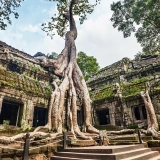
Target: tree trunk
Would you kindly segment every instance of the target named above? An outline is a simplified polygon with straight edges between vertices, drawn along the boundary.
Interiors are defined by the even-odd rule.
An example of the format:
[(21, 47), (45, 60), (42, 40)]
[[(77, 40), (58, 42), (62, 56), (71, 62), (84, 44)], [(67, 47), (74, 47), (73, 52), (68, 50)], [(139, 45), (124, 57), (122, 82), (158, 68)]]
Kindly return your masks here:
[(92, 126), (91, 123), (91, 102), (87, 87), (81, 71), (77, 64), (76, 59), (76, 51), (75, 40), (77, 37), (77, 30), (73, 16), (72, 10), (74, 5), (77, 2), (74, 0), (72, 0), (69, 8), (69, 12), (65, 13), (64, 14), (64, 18), (65, 18), (69, 21), (70, 27), (70, 31), (66, 32), (65, 43), (65, 47), (61, 53), (57, 58), (58, 59), (54, 60), (45, 59), (45, 66), (47, 66), (53, 70), (54, 74), (62, 78), (62, 82), (59, 87), (56, 84), (56, 82), (54, 82), (55, 90), (52, 94), (51, 98), (51, 102), (49, 108), (48, 120), (48, 124), (44, 127), (40, 127), (35, 130), (36, 131), (37, 131), (43, 128), (53, 129), (57, 131), (58, 133), (62, 133), (62, 114), (64, 109), (66, 92), (67, 90), (69, 94), (69, 97), (67, 97), (68, 101), (68, 106), (70, 125), (70, 129), (73, 134), (78, 134), (81, 138), (85, 139), (89, 139), (81, 132), (80, 132), (77, 121), (77, 107), (76, 103), (77, 99), (77, 94), (80, 94), (81, 100), (84, 107), (84, 118), (86, 131), (92, 133), (99, 133), (99, 131)]
[[(53, 73), (59, 77), (63, 80), (59, 86), (57, 84), (60, 80), (56, 80), (52, 83), (54, 86), (54, 90), (51, 95), (51, 97), (48, 114), (48, 123), (44, 126), (40, 126), (35, 129), (34, 132), (31, 132), (31, 137), (44, 137), (51, 136), (51, 134), (39, 132), (42, 131), (47, 132), (51, 130), (58, 132), (55, 134), (62, 133), (62, 115), (65, 108), (65, 103), (66, 93), (68, 92), (69, 97), (67, 97), (68, 101), (68, 111), (69, 117), (70, 129), (74, 136), (77, 135), (83, 139), (91, 139), (91, 137), (85, 136), (85, 134), (80, 131), (77, 121), (77, 107), (76, 103), (78, 93), (81, 98), (82, 103), (84, 107), (85, 131), (92, 133), (100, 133), (97, 129), (92, 126), (91, 121), (91, 102), (87, 87), (81, 71), (77, 64), (76, 59), (76, 51), (75, 40), (77, 37), (77, 30), (73, 16), (72, 10), (75, 3), (78, 3), (78, 0), (72, 0), (69, 8), (69, 12), (64, 13), (64, 18), (69, 21), (70, 27), (70, 31), (67, 32), (65, 38), (65, 46), (61, 53), (56, 60), (50, 59), (45, 58), (47, 57), (39, 57), (43, 62), (44, 66), (49, 67), (49, 69), (53, 71)], [(4, 137), (0, 138), (0, 142), (5, 141), (5, 142), (14, 141), (18, 139), (22, 139), (26, 134), (18, 134), (17, 136), (9, 137)]]
[(151, 133), (154, 137), (158, 137), (158, 132), (159, 128), (155, 112), (154, 108), (149, 95), (148, 91), (144, 92), (142, 90), (141, 94), (142, 98), (143, 98), (147, 114), (147, 118), (148, 126), (147, 133)]

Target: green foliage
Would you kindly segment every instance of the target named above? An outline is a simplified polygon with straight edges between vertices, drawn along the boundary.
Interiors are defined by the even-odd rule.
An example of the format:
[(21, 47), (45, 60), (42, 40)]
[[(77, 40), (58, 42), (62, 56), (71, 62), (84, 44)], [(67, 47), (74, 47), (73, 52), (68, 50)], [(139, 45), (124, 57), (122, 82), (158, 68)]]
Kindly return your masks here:
[(139, 61), (141, 58), (142, 53), (140, 52), (138, 52), (135, 56), (134, 60)]
[[(121, 91), (122, 89), (122, 94), (123, 98), (127, 99), (127, 98), (135, 96), (140, 96), (140, 92), (146, 89), (146, 82), (150, 81), (148, 77), (143, 77), (139, 79), (136, 79), (133, 81), (125, 83), (120, 85)], [(115, 94), (113, 93), (114, 87), (114, 85), (108, 85), (110, 86), (102, 85), (102, 89), (93, 94), (92, 97), (94, 101), (105, 99), (110, 99), (115, 97)], [(159, 87), (160, 85), (160, 80), (159, 82)]]
[(1, 0), (0, 3), (0, 28), (1, 30), (5, 30), (7, 26), (7, 23), (12, 24), (12, 21), (10, 19), (10, 15), (13, 14), (16, 19), (19, 17), (18, 13), (14, 10), (17, 10), (15, 9), (21, 6), (20, 4), (22, 3), (20, 2), (25, 0)]
[(3, 125), (9, 125), (10, 121), (8, 120), (3, 120)]
[(114, 98), (114, 95), (116, 94), (113, 93), (114, 85), (109, 85), (111, 86), (107, 86), (101, 90), (100, 90), (96, 93), (95, 94), (93, 98), (94, 101), (98, 100), (107, 99)]
[(59, 12), (52, 17), (51, 16), (51, 21), (46, 23), (43, 23), (42, 25), (43, 29), (41, 29), (47, 33), (47, 35), (51, 36), (52, 39), (55, 34), (54, 30), (55, 31), (62, 37), (65, 35), (67, 27), (68, 27), (68, 23), (66, 19), (64, 17), (64, 12), (68, 11), (70, 6), (71, 2), (74, 2), (73, 14), (79, 17), (80, 24), (81, 24), (87, 19), (87, 15), (88, 13), (91, 14), (93, 12), (94, 8), (100, 1), (101, 0), (94, 0), (95, 2), (95, 4), (90, 4), (88, 0), (79, 0), (81, 1), (75, 0), (50, 0), (48, 1), (52, 1), (56, 2), (57, 6), (57, 11)]
[(52, 52), (50, 55), (48, 52), (47, 57), (49, 59), (55, 59), (59, 56), (58, 55), (56, 52)]
[(102, 89), (108, 88), (107, 87), (107, 85), (106, 84), (102, 84)]
[(124, 1), (113, 2), (112, 6), (111, 4), (111, 9), (113, 12), (111, 19), (113, 23), (113, 28), (118, 27), (118, 30), (123, 32), (124, 37), (128, 37), (130, 36), (132, 32), (134, 32), (138, 42), (140, 43), (143, 48), (143, 51), (147, 54), (153, 54), (159, 52), (160, 52), (160, 1), (158, 0), (122, 0)]
[(22, 131), (29, 131), (31, 129), (30, 125), (26, 124), (25, 120), (22, 119), (21, 126)]
[(84, 78), (86, 81), (91, 77), (92, 73), (97, 72), (99, 69), (100, 68), (98, 63), (97, 62), (96, 58), (95, 58), (92, 56), (88, 56), (83, 52), (79, 52), (78, 54), (77, 61), (78, 65), (80, 68), (83, 74)]
[(31, 70), (31, 71), (36, 72), (41, 69), (38, 67), (33, 67)]
[(132, 123), (134, 124), (129, 124), (127, 127), (127, 129), (138, 129), (138, 124), (136, 124)]
[(40, 97), (50, 97), (51, 93), (51, 87), (49, 85), (45, 85), (45, 87), (43, 83), (43, 85), (38, 81), (34, 79), (23, 74), (22, 76), (18, 74), (8, 71), (5, 70), (0, 68), (0, 86), (2, 87), (9, 86), (15, 89), (20, 90), (26, 93), (27, 94), (36, 95)]
[(133, 96), (138, 96), (136, 95), (140, 96), (140, 92), (145, 90), (146, 88), (146, 82), (150, 79), (146, 77), (143, 77), (139, 79), (136, 79), (133, 81), (126, 83), (121, 86), (122, 90), (122, 94), (124, 98), (127, 98)]
[(153, 89), (157, 90), (160, 90), (160, 79), (157, 83), (156, 87)]

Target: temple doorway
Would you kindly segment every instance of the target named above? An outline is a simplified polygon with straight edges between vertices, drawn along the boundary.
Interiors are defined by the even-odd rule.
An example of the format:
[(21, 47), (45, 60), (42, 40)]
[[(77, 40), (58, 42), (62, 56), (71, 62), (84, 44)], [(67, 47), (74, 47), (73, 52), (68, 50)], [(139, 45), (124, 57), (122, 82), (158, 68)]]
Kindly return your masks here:
[(139, 120), (143, 120), (147, 119), (146, 109), (144, 105), (140, 105), (136, 106), (133, 106), (132, 109), (133, 117), (135, 121)]
[(83, 117), (82, 110), (77, 110), (77, 120), (78, 126), (82, 126), (83, 124)]
[(22, 106), (18, 104), (14, 104), (13, 102), (3, 102), (2, 107), (1, 113), (0, 116), (0, 124), (6, 124), (15, 126), (19, 126), (20, 127), (21, 114)]
[(47, 116), (48, 110), (45, 108), (38, 107), (34, 107), (34, 114), (33, 123), (33, 127), (44, 126), (46, 125), (47, 121)]
[(95, 111), (97, 112), (97, 116), (99, 120), (99, 124), (101, 125), (105, 125), (110, 124), (109, 110), (110, 109), (104, 109), (106, 110)]

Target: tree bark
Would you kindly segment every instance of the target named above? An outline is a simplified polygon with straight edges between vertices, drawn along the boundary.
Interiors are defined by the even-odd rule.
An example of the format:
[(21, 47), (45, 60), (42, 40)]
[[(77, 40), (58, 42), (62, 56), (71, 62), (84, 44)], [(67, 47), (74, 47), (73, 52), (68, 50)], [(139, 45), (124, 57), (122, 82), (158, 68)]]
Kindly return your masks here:
[[(54, 60), (45, 59), (45, 66), (49, 67), (53, 70), (54, 74), (62, 78), (63, 80), (59, 87), (56, 84), (56, 82), (54, 82), (55, 89), (53, 93), (52, 92), (51, 100), (49, 108), (48, 122), (45, 128), (51, 129), (51, 128), (59, 133), (62, 133), (62, 115), (64, 108), (65, 97), (67, 90), (68, 92), (69, 97), (67, 97), (68, 101), (69, 120), (70, 122), (70, 129), (72, 133), (77, 135), (84, 139), (88, 139), (79, 129), (77, 121), (77, 106), (76, 104), (78, 92), (81, 96), (82, 103), (84, 107), (85, 124), (84, 124), (87, 132), (95, 133), (99, 133), (99, 131), (92, 126), (91, 123), (91, 102), (87, 87), (81, 71), (77, 64), (76, 59), (76, 51), (75, 40), (77, 37), (77, 30), (72, 11), (74, 6), (78, 1), (74, 0), (72, 0), (69, 8), (69, 12), (65, 12), (64, 14), (64, 18), (65, 18), (69, 21), (70, 27), (70, 31), (67, 32), (65, 38), (65, 47), (61, 53), (57, 58), (58, 59)], [(35, 130), (36, 131), (37, 131), (45, 127), (40, 127)]]
[(159, 128), (155, 112), (154, 108), (149, 95), (148, 91), (144, 92), (142, 90), (141, 95), (142, 97), (144, 102), (147, 114), (147, 118), (148, 126), (147, 133), (151, 133), (154, 137), (158, 137), (158, 132)]
[[(67, 32), (65, 38), (65, 46), (61, 53), (56, 60), (50, 59), (45, 58), (47, 57), (42, 57), (38, 58), (43, 61), (43, 65), (53, 71), (53, 73), (59, 77), (61, 77), (62, 81), (58, 87), (57, 82), (59, 81), (55, 80), (52, 84), (54, 85), (54, 90), (51, 95), (51, 97), (48, 114), (48, 123), (44, 126), (40, 126), (35, 129), (31, 134), (32, 137), (39, 136), (44, 137), (49, 136), (47, 132), (43, 134), (39, 131), (49, 132), (50, 130), (55, 131), (58, 133), (62, 133), (63, 130), (62, 125), (62, 116), (65, 105), (66, 92), (68, 92), (69, 97), (67, 97), (68, 101), (68, 111), (69, 117), (70, 129), (76, 139), (76, 135), (83, 139), (92, 139), (80, 131), (77, 121), (77, 103), (76, 105), (77, 98), (77, 94), (80, 94), (81, 100), (84, 106), (85, 124), (86, 131), (92, 133), (100, 133), (97, 129), (92, 126), (91, 121), (91, 102), (86, 83), (84, 79), (81, 71), (77, 64), (76, 59), (76, 48), (75, 41), (77, 37), (77, 30), (72, 11), (75, 4), (78, 3), (78, 0), (72, 0), (69, 7), (69, 11), (64, 13), (64, 18), (69, 21), (70, 27), (70, 31)], [(0, 138), (0, 143), (5, 138), (5, 141), (14, 141), (18, 139), (22, 139), (24, 136), (24, 134), (20, 134), (9, 138), (4, 137)]]

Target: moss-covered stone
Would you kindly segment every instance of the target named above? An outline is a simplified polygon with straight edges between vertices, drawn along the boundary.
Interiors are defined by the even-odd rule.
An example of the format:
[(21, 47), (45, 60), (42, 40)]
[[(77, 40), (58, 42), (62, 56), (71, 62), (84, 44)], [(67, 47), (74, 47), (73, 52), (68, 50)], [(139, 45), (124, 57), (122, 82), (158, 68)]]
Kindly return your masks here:
[(160, 140), (151, 140), (146, 143), (148, 143), (148, 147), (160, 147)]
[(35, 95), (37, 96), (49, 98), (51, 94), (51, 87), (49, 86), (45, 86), (41, 85), (41, 82), (39, 82), (35, 79), (31, 79), (25, 76), (22, 76), (18, 74), (8, 71), (4, 70), (5, 69), (0, 68), (0, 86), (3, 87), (8, 86), (18, 90), (24, 91), (27, 94), (32, 95), (30, 96)]

